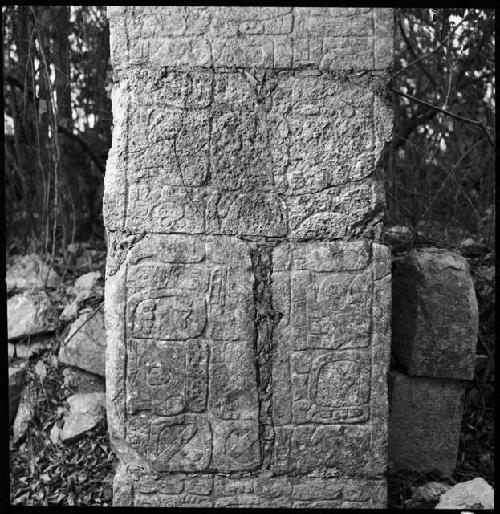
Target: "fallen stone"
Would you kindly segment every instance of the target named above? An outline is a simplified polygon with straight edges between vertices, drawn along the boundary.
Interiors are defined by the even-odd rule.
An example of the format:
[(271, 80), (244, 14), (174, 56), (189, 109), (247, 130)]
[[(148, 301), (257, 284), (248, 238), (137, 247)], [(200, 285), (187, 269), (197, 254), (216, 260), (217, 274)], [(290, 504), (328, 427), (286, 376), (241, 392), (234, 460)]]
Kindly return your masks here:
[(412, 497), (404, 504), (405, 508), (431, 508), (435, 507), (439, 500), (441, 495), (449, 490), (453, 486), (440, 482), (433, 481), (417, 487), (412, 490)]
[(415, 377), (410, 377), (393, 370), (390, 374), (389, 387), (390, 410), (389, 419), (389, 460), (393, 471), (411, 471), (420, 473), (435, 472), (444, 477), (451, 475), (455, 470), (463, 408), (462, 403), (464, 385), (461, 381)]
[(55, 309), (46, 293), (43, 291), (30, 290), (16, 295), (8, 299), (7, 304), (8, 330), (8, 339), (16, 339), (30, 335), (34, 335), (53, 331), (55, 328), (56, 313)]
[(66, 442), (72, 441), (89, 430), (93, 428), (104, 418), (105, 412), (105, 393), (92, 392), (94, 393), (77, 394), (70, 396), (67, 400), (69, 407), (69, 413), (65, 418), (61, 436), (61, 441)]
[(39, 379), (43, 381), (47, 375), (47, 368), (45, 364), (42, 360), (41, 360), (36, 363), (34, 370)]
[(106, 342), (104, 326), (104, 316), (100, 310), (95, 313), (89, 312), (82, 313), (78, 319), (70, 326), (70, 330), (61, 347), (59, 353), (59, 359), (61, 363), (77, 367), (98, 375), (105, 376), (105, 350)]
[(78, 393), (104, 392), (105, 388), (104, 380), (99, 376), (74, 368), (65, 368), (63, 371), (63, 375), (64, 385)]
[(472, 379), (474, 372), (474, 364), (478, 333), (478, 307), (472, 279), (467, 261), (461, 256), (446, 250), (428, 248), (420, 250), (415, 250), (394, 261), (393, 278), (393, 333), (392, 348), (397, 359), (410, 376), (425, 376), (441, 378)]
[(18, 408), (19, 402), (24, 384), (25, 374), (25, 365), (18, 366), (9, 368), (9, 425), (11, 425), (15, 418)]
[(494, 509), (494, 489), (482, 478), (476, 478), (469, 481), (457, 484), (448, 491), (443, 494), (440, 499), (436, 509)]
[(55, 424), (52, 428), (50, 434), (51, 443), (56, 444), (61, 441), (61, 436), (62, 430)]
[(60, 277), (48, 264), (43, 262), (41, 258), (35, 254), (30, 255), (18, 256), (13, 257), (11, 265), (7, 268), (6, 275), (6, 279), (7, 291), (22, 290), (33, 288), (45, 288), (45, 279), (47, 287), (57, 287), (60, 283)]
[(60, 316), (60, 320), (63, 321), (70, 321), (76, 318), (78, 314), (78, 304), (74, 299), (72, 302), (66, 305), (63, 311)]
[(98, 281), (101, 277), (101, 273), (98, 271), (90, 272), (83, 275), (78, 278), (75, 283), (74, 288), (76, 290), (89, 290), (95, 287)]
[(29, 385), (27, 385), (22, 392), (13, 425), (13, 442), (15, 443), (21, 439), (25, 434), (34, 415), (35, 409), (33, 394)]

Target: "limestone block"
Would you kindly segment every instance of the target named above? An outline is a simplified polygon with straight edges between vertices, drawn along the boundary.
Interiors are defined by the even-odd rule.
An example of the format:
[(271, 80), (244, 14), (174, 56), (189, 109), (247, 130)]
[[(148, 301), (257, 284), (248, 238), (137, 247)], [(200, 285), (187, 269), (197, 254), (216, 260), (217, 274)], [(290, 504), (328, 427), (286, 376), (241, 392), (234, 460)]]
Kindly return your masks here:
[(96, 312), (85, 312), (71, 325), (68, 333), (60, 348), (58, 357), (61, 363), (81, 368), (95, 374), (105, 376), (105, 358), (106, 336), (104, 325), (104, 313), (100, 310)]
[(436, 509), (455, 509), (459, 510), (470, 509), (494, 509), (494, 490), (483, 478), (476, 478), (465, 482), (456, 484), (441, 496)]
[(413, 250), (402, 258), (395, 261), (393, 284), (393, 350), (398, 360), (406, 369), (408, 375), (463, 379), (473, 379), (474, 364), (478, 333), (478, 308), (472, 280), (467, 262), (464, 258), (447, 250), (432, 248)]
[(24, 290), (34, 288), (55, 287), (60, 284), (61, 279), (55, 270), (53, 269), (36, 254), (28, 255), (17, 255), (12, 258), (10, 264), (7, 268), (6, 273), (6, 278), (7, 292), (15, 290)]
[(162, 9), (126, 7), (108, 10), (111, 26), (111, 42), (112, 62), (115, 70), (135, 66), (149, 67), (189, 66), (222, 69), (247, 67), (275, 70), (297, 69), (309, 65), (325, 71), (352, 71), (385, 69), (390, 65), (392, 57), (393, 19), (392, 9), (313, 8), (293, 7), (197, 7), (163, 6)]
[(69, 407), (69, 411), (64, 419), (64, 423), (60, 437), (61, 441), (66, 442), (74, 440), (78, 437), (94, 427), (104, 418), (105, 408), (105, 394), (100, 392), (73, 394), (67, 400)]
[(393, 370), (390, 375), (389, 387), (390, 393), (389, 440), (389, 460), (394, 470), (406, 470), (424, 473), (435, 471), (444, 476), (450, 476), (455, 470), (463, 409), (464, 383), (456, 380), (410, 377)]
[(367, 80), (354, 81), (296, 71), (287, 73), (269, 72), (263, 77), (249, 72), (217, 73), (212, 70), (177, 69), (134, 68), (126, 71), (113, 93), (114, 133), (105, 179), (104, 214), (107, 230), (126, 230), (137, 233), (150, 232), (304, 238), (350, 238), (362, 235), (370, 220), (382, 211), (384, 199), (374, 173), (384, 145), (391, 136), (392, 118), (390, 111)]
[(7, 300), (7, 311), (8, 339), (18, 339), (22, 337), (35, 335), (53, 331), (55, 328), (56, 314), (56, 310), (49, 297), (43, 290), (37, 290), (33, 289), (15, 295)]

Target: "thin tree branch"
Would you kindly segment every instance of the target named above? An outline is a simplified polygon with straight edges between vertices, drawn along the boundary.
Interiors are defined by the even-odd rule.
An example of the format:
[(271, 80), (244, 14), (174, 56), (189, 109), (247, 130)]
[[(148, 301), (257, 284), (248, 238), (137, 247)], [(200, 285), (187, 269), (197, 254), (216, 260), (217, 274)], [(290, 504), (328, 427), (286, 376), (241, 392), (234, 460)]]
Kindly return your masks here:
[(484, 124), (480, 121), (467, 118), (446, 110), (415, 97), (397, 90), (394, 88), (390, 88), (392, 92), (400, 96), (402, 96), (412, 101), (426, 106), (444, 114), (451, 117), (461, 121), (467, 123), (480, 127), (485, 133), (491, 146), (495, 149), (495, 143), (493, 138)]
[(404, 28), (402, 24), (400, 19), (398, 23), (402, 36), (410, 52), (416, 60), (413, 62), (417, 62), (433, 85), (437, 88), (437, 84), (434, 78), (428, 71), (421, 61), (423, 60), (419, 59), (408, 38), (405, 33)]
[[(68, 130), (67, 128), (60, 124), (57, 124), (58, 132), (63, 134), (67, 137), (75, 142), (87, 153), (98, 169), (101, 173), (105, 174), (105, 168), (88, 144), (79, 136)], [(22, 91), (26, 91), (25, 90), (23, 83), (16, 78), (10, 75), (5, 76), (5, 80), (12, 85), (15, 86)], [(38, 103), (39, 99), (33, 96), (32, 91), (28, 88), (26, 88), (27, 96), (32, 100)]]
[[(397, 71), (393, 76), (392, 74), (391, 80), (411, 67), (420, 62), (426, 59), (434, 54), (444, 47), (444, 43), (446, 43), (450, 36), (454, 34), (457, 29), (461, 26), (464, 21), (463, 17), (457, 26), (453, 28), (453, 32), (450, 32), (440, 44), (433, 50), (419, 57), (410, 63), (406, 66)], [(410, 50), (414, 56), (416, 55), (411, 46), (409, 46)], [(406, 37), (403, 31), (403, 36), (408, 45)], [(401, 23), (399, 23), (400, 30), (402, 30)]]

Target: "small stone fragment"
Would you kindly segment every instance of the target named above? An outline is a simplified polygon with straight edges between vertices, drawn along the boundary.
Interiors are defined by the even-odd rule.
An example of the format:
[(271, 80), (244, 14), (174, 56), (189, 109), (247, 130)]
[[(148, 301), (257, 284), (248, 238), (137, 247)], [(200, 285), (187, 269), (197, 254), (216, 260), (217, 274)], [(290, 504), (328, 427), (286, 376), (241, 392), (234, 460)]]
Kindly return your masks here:
[(106, 341), (104, 327), (104, 319), (102, 311), (100, 310), (95, 313), (88, 312), (82, 313), (78, 319), (71, 326), (69, 332), (62, 345), (59, 352), (59, 359), (61, 363), (77, 367), (98, 375), (105, 376), (105, 351)]
[(60, 316), (60, 320), (63, 321), (69, 321), (77, 317), (78, 313), (78, 304), (74, 299), (72, 302), (65, 306), (64, 310), (63, 311)]
[(29, 385), (24, 388), (20, 398), (19, 404), (16, 416), (14, 420), (13, 429), (13, 442), (15, 443), (23, 437), (27, 430), (30, 422), (34, 416), (35, 408), (33, 395)]
[(74, 286), (75, 290), (89, 290), (95, 287), (98, 281), (101, 277), (101, 273), (98, 271), (94, 272), (90, 272), (83, 275), (79, 277), (76, 281)]
[(434, 508), (439, 509), (494, 509), (494, 489), (482, 478), (476, 478), (469, 481), (457, 484), (442, 495), (437, 506)]
[(61, 439), (61, 435), (62, 431), (56, 424), (52, 427), (50, 434), (50, 438), (53, 444), (57, 444)]
[(20, 256), (13, 257), (11, 265), (7, 268), (6, 277), (7, 291), (22, 290), (33, 288), (44, 288), (46, 278), (47, 280), (46, 287), (57, 287), (60, 282), (60, 277), (48, 264), (43, 262), (41, 258), (35, 254)]
[(53, 331), (55, 328), (56, 312), (47, 294), (43, 291), (32, 290), (17, 294), (7, 300), (8, 336), (9, 339), (15, 339), (30, 335), (34, 335)]
[(45, 363), (41, 360), (36, 363), (36, 364), (34, 369), (37, 376), (43, 381), (47, 375), (47, 368), (45, 364)]
[(69, 407), (69, 412), (65, 419), (61, 435), (61, 441), (66, 442), (73, 440), (87, 431), (93, 428), (104, 418), (105, 412), (105, 393), (92, 392), (94, 393), (77, 394), (70, 396), (67, 400)]

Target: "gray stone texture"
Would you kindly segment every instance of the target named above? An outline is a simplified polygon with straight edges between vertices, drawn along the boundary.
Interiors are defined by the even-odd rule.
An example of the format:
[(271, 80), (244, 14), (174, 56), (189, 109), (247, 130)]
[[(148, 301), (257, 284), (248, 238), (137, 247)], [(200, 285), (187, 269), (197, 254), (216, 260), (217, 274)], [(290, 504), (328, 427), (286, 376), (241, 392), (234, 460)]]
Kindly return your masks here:
[(108, 238), (105, 300), (107, 407), (110, 436), (121, 463), (114, 482), (114, 505), (201, 506), (378, 507), (386, 504), (387, 414), (386, 376), (389, 359), (391, 278), (389, 249), (379, 243), (384, 200), (379, 159), (392, 131), (392, 114), (383, 97), (392, 46), (392, 10), (386, 9), (255, 7), (109, 7), (112, 58), (116, 80), (113, 92), (114, 131), (105, 179), (104, 214)]
[(396, 371), (391, 371), (389, 380), (390, 402), (389, 429), (389, 454), (392, 471), (406, 470), (424, 473), (436, 472), (443, 476), (450, 476), (455, 470), (463, 409), (464, 382), (458, 380), (410, 377)]
[(478, 478), (466, 482), (458, 483), (442, 495), (436, 509), (451, 509), (455, 510), (476, 509), (483, 509), (494, 510), (494, 489), (482, 478)]
[(58, 356), (61, 363), (77, 367), (98, 375), (105, 376), (105, 360), (106, 334), (104, 324), (104, 315), (101, 308), (97, 311), (91, 311), (83, 312), (80, 316), (70, 327), (69, 331), (62, 344)]
[(50, 298), (45, 291), (41, 290), (33, 289), (16, 294), (7, 300), (7, 331), (9, 340), (18, 339), (28, 336), (32, 336), (54, 331), (56, 324), (57, 314), (56, 309)]
[(420, 250), (415, 249), (395, 261), (393, 272), (393, 351), (399, 363), (404, 366), (409, 375), (471, 380), (474, 375), (474, 364), (478, 333), (478, 307), (472, 279), (466, 259), (448, 250), (433, 248), (427, 248)]

